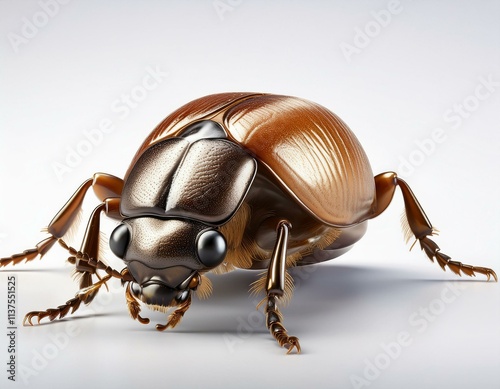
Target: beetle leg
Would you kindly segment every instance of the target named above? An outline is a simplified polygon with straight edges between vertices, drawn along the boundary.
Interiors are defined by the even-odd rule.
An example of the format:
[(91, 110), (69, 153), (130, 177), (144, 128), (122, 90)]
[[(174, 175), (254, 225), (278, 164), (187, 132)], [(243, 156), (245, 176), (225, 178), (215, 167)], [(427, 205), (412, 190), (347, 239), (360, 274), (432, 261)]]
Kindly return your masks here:
[(39, 324), (42, 319), (48, 317), (51, 322), (57, 318), (61, 319), (65, 317), (71, 309), (71, 315), (79, 308), (82, 302), (86, 302), (90, 295), (95, 295), (102, 285), (106, 283), (111, 278), (110, 274), (86, 288), (82, 289), (76, 294), (74, 298), (70, 299), (66, 303), (55, 308), (50, 308), (44, 311), (33, 311), (26, 314), (22, 325), (33, 325), (32, 318), (37, 317), (37, 323)]
[(282, 323), (283, 317), (276, 304), (276, 300), (284, 294), (285, 290), (286, 258), (288, 238), (288, 234), (291, 227), (289, 221), (283, 220), (278, 223), (277, 231), (278, 230), (276, 243), (272, 255), (267, 275), (266, 286), (267, 297), (266, 312), (266, 323), (267, 327), (280, 346), (288, 348), (287, 354), (291, 353), (295, 347), (299, 354), (301, 350), (298, 338), (293, 336), (289, 336), (285, 328)]
[[(57, 318), (61, 319), (65, 317), (71, 309), (71, 315), (80, 307), (81, 303), (88, 304), (93, 298), (101, 287), (106, 284), (107, 281), (113, 277), (121, 279), (124, 283), (132, 280), (131, 276), (126, 268), (120, 273), (99, 261), (89, 261), (90, 267), (95, 265), (95, 269), (100, 269), (106, 271), (107, 275), (96, 282), (86, 287), (81, 289), (76, 293), (75, 297), (67, 301), (66, 303), (55, 308), (50, 308), (44, 311), (32, 311), (26, 314), (22, 324), (27, 325), (33, 325), (32, 320), (36, 316), (38, 325), (42, 319), (48, 317), (51, 322)], [(60, 238), (59, 243), (77, 257), (81, 255), (81, 253), (76, 251), (75, 249), (66, 245)]]
[[(63, 237), (74, 223), (78, 217), (87, 190), (92, 187), (98, 198), (103, 201), (108, 198), (114, 197), (119, 198), (123, 187), (123, 180), (114, 176), (102, 173), (96, 173), (92, 178), (85, 181), (81, 185), (56, 215), (49, 224), (46, 230), (51, 236), (41, 241), (33, 248), (11, 256), (0, 259), (0, 267), (6, 266), (10, 264), (15, 265), (25, 260), (27, 262), (32, 260), (39, 256), (42, 257), (46, 254), (58, 239)], [(119, 212), (110, 212), (107, 216), (114, 217), (119, 217)]]
[[(107, 198), (98, 206), (93, 211), (89, 219), (81, 246), (80, 251), (71, 253), (70, 262), (76, 264), (76, 274), (80, 276), (80, 288), (84, 288), (89, 286), (93, 283), (92, 274), (98, 276), (97, 269), (103, 270), (114, 277), (119, 277), (119, 273), (110, 268), (99, 259), (100, 223), (100, 216), (102, 211), (107, 215), (112, 215), (119, 212), (120, 198)], [(93, 294), (89, 294), (86, 304), (90, 303), (95, 296), (97, 291)], [(58, 240), (63, 247), (67, 244), (61, 239)]]
[(443, 271), (447, 267), (453, 271), (456, 275), (461, 275), (461, 272), (469, 276), (475, 276), (475, 273), (485, 274), (488, 281), (492, 277), (498, 282), (497, 274), (491, 269), (483, 267), (478, 267), (451, 260), (449, 256), (441, 252), (439, 246), (432, 240), (428, 237), (436, 234), (436, 232), (412, 191), (405, 181), (397, 177), (396, 173), (388, 172), (375, 176), (377, 201), (372, 218), (383, 212), (389, 204), (392, 199), (396, 186), (399, 186), (402, 192), (405, 206), (405, 211), (406, 219), (404, 223), (408, 239), (412, 233), (420, 243), (421, 248), (433, 262), (435, 258)]

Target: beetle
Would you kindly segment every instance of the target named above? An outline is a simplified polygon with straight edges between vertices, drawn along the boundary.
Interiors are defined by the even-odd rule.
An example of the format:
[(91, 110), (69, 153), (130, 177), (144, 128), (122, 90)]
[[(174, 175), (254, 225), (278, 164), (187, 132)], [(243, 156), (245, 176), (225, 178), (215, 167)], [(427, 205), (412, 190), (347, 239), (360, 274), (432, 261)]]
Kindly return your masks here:
[[(235, 269), (264, 269), (263, 275), (250, 287), (253, 292), (264, 292), (266, 326), (279, 345), (286, 348), (288, 353), (301, 350), (298, 338), (287, 333), (278, 304), (291, 298), (294, 282), (288, 270), (296, 266), (310, 265), (334, 258), (345, 253), (364, 235), (368, 221), (381, 214), (389, 205), (398, 186), (401, 190), (405, 206), (404, 231), (408, 240), (413, 236), (430, 259), (460, 275), (473, 276), (478, 273), (498, 279), (493, 269), (463, 264), (448, 257), (431, 238), (435, 230), (407, 183), (391, 171), (374, 176), (366, 154), (354, 134), (338, 116), (318, 104), (295, 97), (258, 93), (220, 93), (199, 98), (174, 111), (155, 128), (138, 149), (123, 179), (105, 173), (97, 173), (82, 184), (52, 220), (46, 229), (49, 236), (33, 248), (0, 260), (0, 267), (44, 256), (57, 242), (70, 253), (69, 261), (80, 278), (80, 289), (74, 298), (55, 308), (30, 312), (25, 316), (24, 324), (33, 325), (32, 318), (54, 320), (75, 312), (82, 303), (89, 304), (103, 285), (114, 276), (123, 282), (129, 314), (145, 325), (150, 320), (141, 316), (141, 304), (169, 314), (166, 324), (155, 325), (159, 331), (176, 326), (190, 306), (193, 292), (203, 298), (210, 294), (212, 287), (206, 273), (224, 274)], [(80, 249), (75, 249), (66, 243), (64, 236), (75, 222), (86, 193), (92, 187), (101, 203), (91, 212)], [(120, 272), (103, 262), (99, 252), (101, 213), (120, 222), (109, 237), (110, 250), (127, 265)]]

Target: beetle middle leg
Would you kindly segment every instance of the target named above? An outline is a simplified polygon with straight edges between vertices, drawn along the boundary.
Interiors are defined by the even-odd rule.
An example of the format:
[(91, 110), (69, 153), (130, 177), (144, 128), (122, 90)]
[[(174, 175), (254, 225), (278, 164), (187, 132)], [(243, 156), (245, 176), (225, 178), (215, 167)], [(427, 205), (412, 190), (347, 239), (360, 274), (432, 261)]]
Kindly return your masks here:
[(475, 276), (475, 273), (484, 274), (489, 281), (492, 276), (498, 282), (497, 275), (492, 269), (488, 268), (469, 265), (461, 262), (452, 260), (449, 256), (441, 252), (439, 246), (428, 237), (436, 234), (436, 232), (412, 191), (405, 181), (397, 177), (396, 173), (392, 172), (379, 174), (375, 178), (377, 202), (372, 218), (383, 212), (387, 207), (391, 201), (397, 185), (402, 191), (405, 207), (406, 220), (404, 222), (404, 226), (407, 239), (413, 234), (420, 243), (421, 248), (432, 261), (435, 259), (443, 270), (447, 267), (453, 271), (456, 275), (461, 275), (461, 272), (469, 276)]
[[(108, 273), (105, 277), (101, 278), (96, 282), (78, 291), (74, 297), (56, 308), (50, 308), (43, 311), (32, 311), (27, 313), (23, 321), (23, 325), (33, 325), (32, 319), (36, 316), (38, 324), (39, 324), (41, 320), (48, 317), (51, 322), (57, 318), (62, 319), (69, 313), (73, 314), (81, 305), (81, 303), (88, 304), (97, 293), (102, 286), (107, 284), (105, 283), (113, 277), (119, 278), (124, 282), (132, 280), (130, 275), (126, 272), (119, 273), (111, 268), (107, 267), (106, 272)], [(97, 267), (101, 267), (106, 265), (96, 266)]]
[(70, 299), (66, 303), (55, 308), (50, 308), (43, 311), (33, 311), (26, 313), (23, 324), (33, 325), (32, 318), (37, 317), (38, 324), (44, 318), (48, 317), (51, 322), (57, 318), (61, 319), (65, 317), (71, 309), (71, 315), (80, 307), (81, 303), (88, 304), (91, 302), (99, 290), (107, 281), (113, 277), (120, 279), (122, 283), (132, 281), (132, 277), (126, 270), (119, 272), (98, 259), (90, 258), (85, 254), (69, 246), (60, 238), (59, 243), (73, 255), (75, 259), (77, 258), (86, 264), (87, 268), (91, 270), (93, 274), (100, 270), (105, 272), (107, 276), (100, 278), (97, 282), (93, 283), (92, 278), (89, 279), (91, 283), (85, 287), (81, 288), (76, 294), (74, 298)]
[(276, 304), (279, 297), (283, 296), (285, 292), (286, 259), (288, 236), (291, 226), (288, 221), (284, 220), (279, 222), (277, 230), (278, 230), (277, 239), (272, 255), (267, 275), (266, 284), (267, 299), (266, 306), (266, 323), (267, 327), (280, 346), (288, 348), (287, 355), (296, 349), (299, 354), (301, 350), (299, 340), (297, 337), (289, 335), (282, 323), (283, 317)]
[(61, 319), (65, 317), (71, 309), (71, 313), (73, 313), (79, 308), (81, 303), (88, 299), (88, 296), (96, 293), (98, 289), (112, 277), (108, 275), (100, 280), (96, 283), (86, 288), (79, 291), (74, 298), (70, 299), (66, 303), (55, 308), (50, 308), (43, 311), (33, 311), (26, 314), (22, 324), (24, 325), (28, 324), (33, 326), (32, 319), (37, 316), (38, 325), (43, 318), (48, 317), (51, 322), (58, 317)]

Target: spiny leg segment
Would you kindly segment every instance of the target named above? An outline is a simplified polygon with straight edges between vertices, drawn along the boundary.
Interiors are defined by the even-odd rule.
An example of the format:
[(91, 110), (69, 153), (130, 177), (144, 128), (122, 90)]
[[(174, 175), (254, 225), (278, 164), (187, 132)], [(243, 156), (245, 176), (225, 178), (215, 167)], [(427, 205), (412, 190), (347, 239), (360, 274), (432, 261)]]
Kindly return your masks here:
[(405, 206), (404, 228), (407, 239), (413, 234), (419, 242), (421, 248), (432, 261), (436, 260), (444, 271), (447, 267), (456, 274), (461, 276), (461, 272), (469, 276), (475, 276), (475, 273), (484, 274), (489, 282), (491, 277), (498, 281), (496, 273), (491, 268), (472, 266), (458, 261), (454, 261), (447, 255), (441, 252), (439, 247), (429, 236), (435, 235), (436, 232), (412, 191), (405, 181), (397, 177), (396, 173), (392, 172), (388, 172), (380, 174), (375, 177), (377, 203), (371, 218), (376, 217), (385, 210), (391, 201), (395, 191), (396, 186), (399, 186), (402, 192)]

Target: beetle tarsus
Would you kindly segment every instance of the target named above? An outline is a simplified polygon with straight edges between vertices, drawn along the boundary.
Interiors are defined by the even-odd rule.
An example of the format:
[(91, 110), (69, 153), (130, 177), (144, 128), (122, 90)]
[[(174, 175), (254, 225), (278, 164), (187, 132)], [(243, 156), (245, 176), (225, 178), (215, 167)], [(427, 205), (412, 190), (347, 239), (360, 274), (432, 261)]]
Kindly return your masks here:
[(35, 248), (25, 250), (22, 253), (14, 254), (9, 257), (1, 258), (0, 261), (0, 267), (6, 266), (10, 264), (15, 265), (23, 261), (29, 262), (40, 256), (40, 258), (44, 256), (47, 251), (52, 247), (57, 240), (57, 237), (51, 236), (36, 244)]
[(80, 307), (82, 302), (86, 303), (89, 295), (95, 294), (97, 290), (108, 281), (112, 277), (108, 275), (92, 285), (77, 292), (76, 296), (66, 302), (66, 303), (55, 308), (50, 308), (43, 311), (33, 311), (26, 314), (23, 321), (23, 325), (34, 325), (32, 319), (36, 316), (38, 325), (42, 319), (47, 318), (51, 321), (64, 318), (71, 310), (71, 315)]
[(282, 322), (283, 318), (281, 313), (277, 307), (276, 302), (276, 296), (272, 294), (267, 297), (266, 310), (266, 324), (271, 334), (276, 340), (280, 347), (284, 347), (288, 349), (287, 354), (291, 354), (295, 348), (297, 353), (300, 353), (301, 351), (300, 343), (298, 338), (294, 336), (289, 336), (287, 331)]
[(432, 261), (436, 260), (440, 267), (445, 271), (447, 266), (451, 271), (460, 276), (464, 273), (469, 276), (476, 276), (475, 272), (485, 275), (488, 282), (492, 276), (496, 282), (498, 282), (498, 278), (496, 274), (492, 269), (483, 267), (478, 267), (451, 260), (451, 257), (441, 252), (439, 246), (432, 240), (426, 236), (420, 239), (420, 244), (421, 248)]

